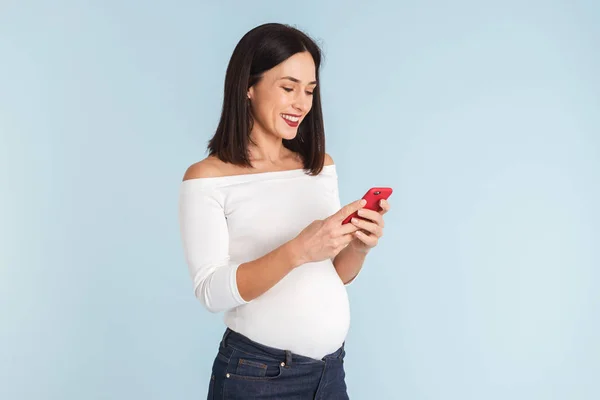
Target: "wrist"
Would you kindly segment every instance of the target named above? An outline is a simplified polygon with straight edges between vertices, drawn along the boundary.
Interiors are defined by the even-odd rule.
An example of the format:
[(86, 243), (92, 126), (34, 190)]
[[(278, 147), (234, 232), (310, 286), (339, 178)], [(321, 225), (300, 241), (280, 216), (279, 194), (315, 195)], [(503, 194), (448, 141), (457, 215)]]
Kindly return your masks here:
[(289, 262), (288, 263), (293, 269), (307, 262), (303, 259), (303, 253), (302, 248), (300, 244), (297, 239), (293, 239), (286, 243), (283, 247), (287, 258)]
[(363, 255), (367, 255), (369, 252), (370, 250), (371, 249), (365, 246), (356, 245), (353, 240), (349, 245), (350, 249), (354, 252)]

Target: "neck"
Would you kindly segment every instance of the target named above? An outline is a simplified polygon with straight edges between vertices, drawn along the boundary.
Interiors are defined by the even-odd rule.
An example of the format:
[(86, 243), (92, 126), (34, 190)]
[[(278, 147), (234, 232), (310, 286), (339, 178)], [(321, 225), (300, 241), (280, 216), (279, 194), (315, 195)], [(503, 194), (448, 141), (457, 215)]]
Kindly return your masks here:
[(258, 161), (267, 162), (273, 164), (278, 164), (283, 161), (287, 157), (289, 157), (289, 150), (284, 147), (282, 139), (273, 135), (267, 134), (262, 132), (254, 128), (250, 135), (252, 140), (256, 144), (250, 144), (249, 150), (251, 161)]

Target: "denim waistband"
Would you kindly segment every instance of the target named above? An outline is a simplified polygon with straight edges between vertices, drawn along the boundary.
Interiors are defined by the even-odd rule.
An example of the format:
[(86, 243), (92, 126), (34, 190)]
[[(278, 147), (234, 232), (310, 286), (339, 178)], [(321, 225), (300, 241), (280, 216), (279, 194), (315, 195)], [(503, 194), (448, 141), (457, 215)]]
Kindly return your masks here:
[(241, 351), (273, 358), (274, 359), (284, 361), (287, 365), (291, 365), (292, 363), (303, 364), (323, 363), (327, 360), (331, 360), (344, 358), (345, 354), (345, 341), (338, 350), (325, 356), (320, 360), (309, 357), (296, 354), (288, 350), (284, 350), (271, 347), (260, 344), (239, 333), (227, 328), (222, 339), (222, 345), (225, 346), (229, 345)]

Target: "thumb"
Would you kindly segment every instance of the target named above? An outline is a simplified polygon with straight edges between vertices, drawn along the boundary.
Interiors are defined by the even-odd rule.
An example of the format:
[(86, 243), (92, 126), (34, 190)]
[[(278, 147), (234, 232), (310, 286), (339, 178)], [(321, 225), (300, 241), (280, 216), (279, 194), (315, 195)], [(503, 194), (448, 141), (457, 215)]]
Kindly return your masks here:
[(359, 199), (342, 207), (334, 216), (336, 221), (342, 222), (344, 221), (366, 205), (366, 200), (362, 199)]

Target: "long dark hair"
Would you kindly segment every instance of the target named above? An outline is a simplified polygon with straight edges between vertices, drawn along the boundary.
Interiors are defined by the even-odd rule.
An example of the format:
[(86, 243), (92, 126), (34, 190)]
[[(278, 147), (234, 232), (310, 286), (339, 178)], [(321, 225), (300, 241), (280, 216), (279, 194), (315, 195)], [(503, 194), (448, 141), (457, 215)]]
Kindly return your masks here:
[[(315, 63), (317, 81), (319, 81), (319, 71), (321, 60), (321, 51), (318, 45), (306, 34), (288, 25), (273, 23), (267, 23), (254, 28), (245, 34), (235, 47), (227, 68), (225, 80), (223, 105), (220, 120), (214, 136), (208, 142), (209, 155), (215, 155), (222, 161), (245, 167), (252, 167), (249, 157), (250, 132), (253, 124), (247, 93), (248, 89), (260, 80), (264, 72), (274, 67), (298, 52), (309, 51)], [(294, 139), (282, 141), (285, 147), (299, 154), (303, 161), (303, 168), (313, 175), (319, 174), (323, 168), (325, 153), (325, 139), (319, 85), (313, 91), (312, 107), (302, 122)]]

